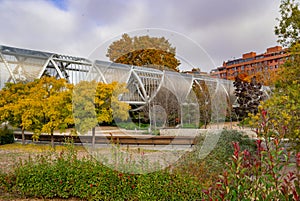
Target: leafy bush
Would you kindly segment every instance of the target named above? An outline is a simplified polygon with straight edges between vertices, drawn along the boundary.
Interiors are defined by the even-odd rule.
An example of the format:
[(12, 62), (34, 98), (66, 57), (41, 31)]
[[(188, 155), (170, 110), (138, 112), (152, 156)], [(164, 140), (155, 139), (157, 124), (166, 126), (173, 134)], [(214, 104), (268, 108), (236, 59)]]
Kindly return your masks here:
[[(240, 151), (239, 143), (233, 143), (234, 149), (234, 154), (232, 155), (231, 164), (228, 164), (223, 174), (219, 176), (219, 180), (204, 192), (206, 194), (206, 198), (210, 200), (300, 200), (300, 153), (296, 154), (296, 162), (290, 162), (290, 154), (285, 154), (284, 149), (280, 147), (278, 139), (274, 139), (272, 147), (264, 146), (261, 140), (257, 140), (257, 152), (251, 154), (248, 150)], [(291, 166), (293, 166), (293, 170), (291, 170)]]
[(15, 143), (14, 142), (13, 130), (9, 129), (6, 125), (2, 128), (0, 128), (0, 145)]
[[(204, 186), (209, 186), (222, 172), (224, 168), (225, 163), (229, 161), (231, 157), (234, 150), (232, 146), (231, 147), (232, 142), (238, 142), (241, 146), (241, 150), (250, 150), (250, 152), (254, 152), (256, 146), (253, 140), (244, 135), (240, 132), (235, 130), (224, 130), (219, 134), (215, 134), (211, 133), (205, 134), (208, 136), (199, 136), (195, 139), (198, 141), (195, 150), (188, 154), (183, 157), (176, 165), (174, 169), (177, 173), (181, 174), (192, 175), (198, 179)], [(204, 150), (201, 150), (204, 142), (205, 137), (209, 137), (214, 138), (218, 141), (216, 145), (210, 153), (206, 157), (198, 155)], [(210, 147), (214, 145), (213, 144), (208, 143), (204, 146)]]
[[(61, 152), (51, 152), (19, 163), (14, 170), (8, 173), (0, 173), (0, 193), (7, 193), (19, 195), (24, 198), (76, 198), (88, 200), (214, 200), (299, 200), (300, 190), (299, 186), (300, 176), (300, 152), (294, 157), (294, 162), (290, 163), (290, 154), (285, 154), (276, 138), (272, 144), (264, 143), (260, 139), (256, 143), (236, 131), (230, 131), (224, 130), (221, 134), (215, 149), (204, 158), (199, 157), (199, 151), (204, 140), (203, 136), (198, 138), (199, 146), (192, 152), (184, 157), (178, 162), (177, 166), (147, 174), (132, 174), (119, 172), (100, 163), (91, 157), (79, 158), (73, 144), (68, 144), (68, 149)], [(295, 171), (287, 171), (286, 169), (291, 163)]]
[(192, 200), (201, 197), (202, 194), (199, 182), (189, 177), (170, 173), (169, 171), (163, 170), (147, 174), (134, 174), (118, 172), (101, 164), (92, 158), (85, 158), (79, 159), (76, 152), (71, 145), (69, 150), (61, 153), (51, 152), (47, 154), (41, 155), (36, 158), (31, 158), (18, 164), (13, 172), (9, 174), (4, 174), (0, 175), (0, 191), (9, 192), (20, 195), (24, 198), (78, 198), (88, 200)]
[(264, 141), (260, 139), (256, 140), (257, 148), (256, 152), (250, 152), (247, 150), (241, 151), (240, 142), (233, 142), (234, 151), (230, 161), (222, 175), (219, 176), (219, 180), (209, 188), (204, 191), (207, 199), (212, 200), (300, 200), (300, 152), (296, 152), (292, 162), (291, 160), (292, 152), (287, 152), (286, 143), (281, 141), (283, 137), (279, 134), (275, 135), (272, 129), (274, 125), (273, 119), (267, 117), (267, 111), (262, 110), (262, 122), (257, 132), (264, 137)]

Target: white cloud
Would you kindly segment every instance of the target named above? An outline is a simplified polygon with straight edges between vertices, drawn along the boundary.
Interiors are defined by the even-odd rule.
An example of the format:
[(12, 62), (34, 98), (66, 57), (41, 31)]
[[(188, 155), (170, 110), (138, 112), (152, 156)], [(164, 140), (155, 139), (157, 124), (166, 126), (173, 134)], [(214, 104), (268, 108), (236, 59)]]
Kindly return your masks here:
[[(197, 42), (210, 54), (217, 66), (221, 65), (223, 60), (227, 60), (231, 57), (238, 57), (246, 51), (255, 51), (262, 52), (268, 47), (276, 44), (276, 39), (273, 33), (273, 28), (276, 23), (275, 18), (278, 14), (279, 1), (262, 1), (258, 0), (248, 1), (191, 0), (184, 1), (178, 0), (168, 0), (164, 1), (154, 0), (131, 0), (127, 1), (117, 0), (112, 1), (108, 0), (69, 0), (65, 2), (66, 8), (62, 9), (54, 5), (51, 1), (33, 0), (0, 0), (0, 44), (59, 53), (85, 57), (103, 42), (125, 32), (143, 28), (160, 28), (173, 30), (183, 34)], [(187, 58), (205, 71), (215, 67), (201, 62), (196, 50), (192, 48), (185, 50), (185, 55), (189, 55), (193, 58)]]
[(57, 46), (61, 46), (63, 44), (64, 40), (74, 29), (75, 24), (73, 18), (70, 14), (53, 7), (46, 2), (40, 1), (26, 1), (26, 4), (21, 1), (3, 1), (0, 5), (0, 10), (1, 38), (1, 43), (4, 44), (22, 46), (28, 46), (28, 48), (38, 48), (47, 49), (48, 45), (50, 50)]

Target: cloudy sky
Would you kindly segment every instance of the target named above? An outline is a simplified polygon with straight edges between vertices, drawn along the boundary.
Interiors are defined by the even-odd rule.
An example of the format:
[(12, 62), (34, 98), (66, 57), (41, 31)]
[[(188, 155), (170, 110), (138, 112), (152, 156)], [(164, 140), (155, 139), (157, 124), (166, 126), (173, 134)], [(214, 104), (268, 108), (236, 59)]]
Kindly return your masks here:
[[(222, 65), (223, 61), (240, 57), (242, 53), (253, 51), (261, 53), (268, 47), (277, 45), (276, 38), (274, 34), (274, 27), (278, 22), (274, 19), (279, 16), (279, 0), (253, 0), (249, 1), (233, 0), (145, 0), (0, 0), (0, 44), (10, 46), (39, 50), (89, 58), (99, 52), (99, 59), (104, 59), (106, 45), (124, 33), (148, 33), (160, 33), (167, 38), (175, 37), (174, 43), (181, 58), (204, 71), (208, 71), (215, 67)], [(207, 58), (211, 59), (211, 63), (203, 61)]]

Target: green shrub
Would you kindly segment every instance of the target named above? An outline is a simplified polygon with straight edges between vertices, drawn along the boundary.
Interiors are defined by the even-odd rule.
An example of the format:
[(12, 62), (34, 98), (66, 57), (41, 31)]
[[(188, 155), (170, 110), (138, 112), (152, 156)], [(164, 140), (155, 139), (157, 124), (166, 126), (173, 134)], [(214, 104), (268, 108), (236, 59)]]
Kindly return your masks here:
[[(300, 152), (288, 152), (285, 141), (279, 134), (272, 139), (268, 137), (274, 134), (272, 130), (274, 124), (273, 119), (267, 117), (267, 111), (262, 111), (262, 121), (260, 128), (259, 134), (265, 137), (264, 140), (258, 138), (256, 141), (257, 148), (255, 152), (251, 152), (246, 149), (242, 151), (241, 148), (240, 143), (236, 141), (233, 144), (234, 151), (229, 163), (224, 168), (223, 173), (219, 175), (219, 179), (206, 190), (204, 190), (205, 196), (207, 200), (289, 200), (300, 200)], [(290, 156), (294, 156), (292, 160)]]
[[(38, 156), (19, 163), (11, 173), (0, 173), (0, 192), (7, 192), (20, 195), (24, 198), (77, 198), (85, 200), (253, 200), (298, 200), (300, 194), (299, 181), (300, 153), (298, 153), (294, 163), (295, 169), (299, 171), (282, 175), (285, 166), (289, 161), (289, 155), (285, 155), (282, 148), (278, 146), (276, 139), (270, 149), (263, 148), (262, 141), (254, 142), (239, 132), (225, 130), (220, 135), (216, 146), (204, 159), (198, 156), (205, 137), (198, 137), (199, 144), (194, 151), (186, 155), (176, 165), (167, 169), (145, 174), (132, 174), (119, 172), (100, 163), (92, 157), (78, 158), (73, 144), (68, 144), (68, 150), (60, 153), (52, 152)], [(283, 154), (287, 162), (281, 162)]]
[(207, 200), (285, 200), (300, 200), (300, 189), (299, 185), (300, 177), (300, 152), (296, 154), (295, 162), (290, 161), (290, 153), (285, 155), (284, 148), (279, 145), (279, 140), (274, 138), (272, 147), (266, 148), (263, 144), (271, 143), (271, 141), (267, 141), (257, 140), (257, 151), (252, 154), (247, 150), (241, 151), (238, 142), (233, 143), (234, 150), (234, 154), (232, 155), (231, 162), (224, 167), (224, 172), (220, 175), (218, 180), (210, 187), (206, 190), (203, 191)]
[[(186, 155), (179, 160), (175, 167), (175, 171), (181, 174), (192, 175), (198, 179), (205, 186), (211, 185), (214, 180), (221, 174), (223, 170), (225, 165), (230, 159), (234, 150), (232, 146), (232, 142), (239, 142), (242, 150), (250, 150), (250, 152), (254, 152), (256, 147), (255, 142), (240, 132), (235, 130), (224, 130), (219, 134), (207, 133), (207, 137), (216, 138), (217, 143), (211, 152), (205, 157), (199, 156), (199, 153), (203, 152), (202, 147), (204, 142), (205, 136), (199, 136), (196, 138), (197, 144), (194, 150), (190, 153)], [(205, 146), (210, 147), (214, 145), (209, 143)]]
[(15, 143), (14, 142), (13, 130), (9, 129), (6, 125), (2, 128), (0, 128), (0, 145)]
[(202, 196), (202, 193), (199, 182), (190, 177), (170, 173), (169, 171), (163, 170), (147, 174), (136, 174), (124, 173), (111, 169), (92, 158), (83, 158), (79, 159), (76, 152), (71, 145), (69, 150), (61, 153), (52, 152), (38, 156), (19, 163), (11, 174), (0, 175), (0, 190), (14, 194), (18, 194), (25, 198), (77, 198), (87, 200), (194, 200)]

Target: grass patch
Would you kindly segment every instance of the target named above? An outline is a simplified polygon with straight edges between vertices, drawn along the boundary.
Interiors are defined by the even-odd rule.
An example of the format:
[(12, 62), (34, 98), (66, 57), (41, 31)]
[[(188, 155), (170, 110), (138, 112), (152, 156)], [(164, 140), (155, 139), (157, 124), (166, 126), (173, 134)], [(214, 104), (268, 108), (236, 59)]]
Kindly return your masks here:
[[(56, 145), (54, 149), (49, 145), (37, 144), (31, 144), (33, 143), (23, 145), (19, 143), (15, 143), (11, 144), (1, 145), (0, 148), (2, 150), (10, 150), (26, 152), (31, 153), (41, 152), (52, 151), (54, 150), (57, 151), (67, 150), (67, 147), (63, 145)], [(75, 146), (74, 149), (78, 151), (82, 151), (85, 150), (84, 147), (80, 146)]]

